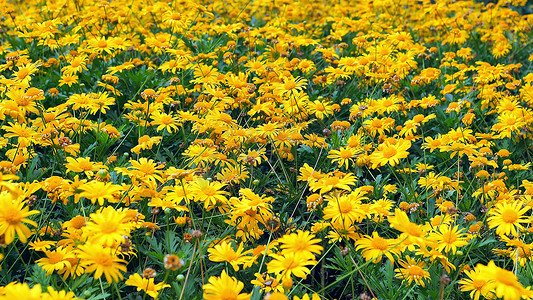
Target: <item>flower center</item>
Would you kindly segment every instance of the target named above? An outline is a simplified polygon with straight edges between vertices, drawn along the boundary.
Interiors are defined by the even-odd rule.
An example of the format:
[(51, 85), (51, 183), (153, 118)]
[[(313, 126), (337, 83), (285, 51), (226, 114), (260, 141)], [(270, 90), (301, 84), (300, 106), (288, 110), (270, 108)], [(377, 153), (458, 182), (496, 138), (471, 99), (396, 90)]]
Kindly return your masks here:
[(516, 122), (517, 121), (513, 118), (507, 118), (506, 123), (508, 125), (514, 125)]
[(384, 251), (388, 249), (388, 245), (386, 240), (385, 239), (380, 237), (377, 237), (372, 240), (372, 247), (379, 250)]
[(395, 148), (391, 147), (387, 147), (383, 150), (383, 154), (386, 159), (390, 158), (396, 155), (397, 154), (397, 150)]
[(407, 272), (414, 277), (420, 277), (424, 275), (424, 270), (420, 267), (416, 265), (412, 265), (407, 268)]
[(287, 90), (291, 90), (295, 88), (296, 87), (296, 83), (292, 81), (289, 81), (284, 84), (284, 89)]
[(326, 179), (325, 184), (330, 186), (334, 186), (339, 183), (339, 179), (335, 177), (331, 177)]
[(98, 265), (100, 265), (104, 267), (110, 267), (113, 265), (113, 261), (111, 257), (108, 255), (99, 255), (95, 261)]
[(173, 119), (169, 116), (163, 116), (161, 120), (164, 125), (169, 125), (173, 123)]
[(79, 167), (83, 170), (85, 171), (92, 170), (92, 165), (91, 163), (86, 161), (83, 161), (79, 163)]
[(384, 107), (389, 107), (393, 105), (393, 101), (392, 101), (389, 99), (388, 99), (384, 101), (383, 104)]
[(149, 175), (153, 174), (155, 170), (154, 169), (152, 166), (148, 165), (144, 165), (139, 168), (139, 171), (148, 175)]
[(207, 188), (202, 189), (202, 193), (207, 196), (212, 196), (216, 195), (217, 191), (217, 190), (211, 187), (205, 187)]
[(518, 215), (516, 211), (508, 209), (502, 212), (502, 220), (506, 223), (513, 223), (518, 219)]
[(340, 153), (340, 157), (344, 159), (347, 159), (352, 157), (352, 153), (351, 151), (346, 149), (346, 150), (341, 151)]
[(19, 211), (15, 209), (12, 208), (9, 208), (5, 209), (6, 214), (5, 212), (4, 216), (5, 220), (9, 225), (15, 225), (20, 224), (20, 221), (22, 218)]
[(116, 222), (103, 221), (100, 225), (101, 232), (105, 234), (109, 234), (114, 233), (118, 230), (117, 229), (118, 226)]
[(456, 236), (452, 232), (448, 232), (443, 234), (443, 241), (448, 244), (452, 244), (453, 243), (457, 240)]
[(378, 119), (376, 120), (374, 120), (371, 125), (373, 126), (371, 127), (377, 128), (381, 128), (382, 124), (382, 121)]
[(97, 46), (100, 48), (106, 48), (107, 46), (107, 42), (103, 40), (102, 40), (98, 42)]
[(484, 287), (485, 287), (486, 283), (486, 281), (484, 280), (473, 280), (472, 284), (475, 289), (479, 291)]
[(27, 68), (23, 68), (19, 70), (17, 74), (18, 79), (22, 80), (28, 76), (29, 72), (29, 70)]
[(30, 102), (30, 97), (22, 97), (18, 98), (14, 101), (16, 102), (18, 106), (24, 107), (29, 105), (31, 101)]
[(344, 201), (339, 203), (339, 209), (341, 213), (347, 213), (351, 211), (352, 210), (352, 206), (350, 202), (346, 201)]
[(294, 268), (294, 259), (290, 257), (288, 257), (283, 261), (283, 265), (285, 268), (285, 270), (289, 270)]
[(424, 116), (422, 115), (416, 115), (413, 119), (413, 121), (419, 123), (423, 121), (424, 120)]
[(62, 261), (63, 257), (64, 256), (60, 253), (56, 252), (51, 252), (48, 258), (49, 258), (49, 263), (51, 264), (55, 264)]
[(172, 20), (177, 21), (181, 20), (182, 19), (181, 14), (177, 13), (173, 13), (171, 17)]

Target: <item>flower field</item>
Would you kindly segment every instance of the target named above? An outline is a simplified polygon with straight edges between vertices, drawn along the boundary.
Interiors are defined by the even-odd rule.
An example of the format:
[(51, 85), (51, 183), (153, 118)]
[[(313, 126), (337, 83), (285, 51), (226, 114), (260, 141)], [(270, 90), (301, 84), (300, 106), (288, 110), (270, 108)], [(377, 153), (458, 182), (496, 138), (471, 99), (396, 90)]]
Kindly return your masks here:
[(472, 1), (311, 0), (157, 1), (94, 0), (0, 1), (0, 299), (362, 299), (533, 299), (533, 170), (533, 20), (526, 0), (483, 3)]

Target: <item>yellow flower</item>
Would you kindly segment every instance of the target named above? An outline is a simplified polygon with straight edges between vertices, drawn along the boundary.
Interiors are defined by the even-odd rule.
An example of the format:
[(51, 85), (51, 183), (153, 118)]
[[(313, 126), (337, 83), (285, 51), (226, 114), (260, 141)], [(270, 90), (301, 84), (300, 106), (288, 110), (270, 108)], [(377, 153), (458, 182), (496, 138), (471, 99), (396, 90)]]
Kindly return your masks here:
[(93, 101), (93, 98), (89, 95), (91, 94), (82, 93), (80, 94), (72, 94), (66, 102), (66, 104), (71, 105), (73, 110), (78, 110), (83, 109), (87, 110), (91, 109)]
[(310, 269), (306, 266), (312, 266), (318, 263), (314, 259), (309, 259), (309, 256), (302, 253), (289, 252), (282, 255), (274, 254), (269, 255), (274, 259), (267, 264), (268, 273), (280, 274), (283, 278), (287, 278), (293, 275), (297, 277), (305, 279), (310, 272)]
[(74, 292), (71, 291), (69, 292), (62, 290), (58, 291), (54, 290), (51, 286), (48, 286), (47, 289), (48, 295), (44, 294), (43, 300), (75, 300), (79, 298), (76, 298)]
[(88, 70), (86, 66), (86, 65), (88, 61), (88, 57), (85, 55), (78, 55), (80, 56), (72, 57), (70, 59), (70, 65), (66, 66), (61, 69), (61, 73), (62, 71), (64, 75), (70, 75), (78, 73), (84, 70)]
[(225, 270), (223, 270), (220, 277), (213, 276), (209, 278), (208, 283), (203, 286), (203, 298), (207, 300), (231, 299), (236, 300), (245, 300), (250, 298), (252, 294), (243, 293), (241, 294), (242, 289), (244, 288), (244, 284), (233, 277), (228, 276)]
[(392, 262), (394, 262), (394, 256), (398, 256), (400, 252), (399, 249), (395, 248), (394, 245), (397, 244), (397, 241), (383, 238), (379, 236), (377, 232), (372, 232), (372, 236), (366, 235), (362, 238), (357, 240), (355, 244), (357, 250), (363, 249), (362, 254), (366, 261), (372, 260), (373, 263), (378, 263), (384, 254)]
[(67, 173), (71, 171), (77, 173), (84, 172), (86, 176), (91, 177), (94, 173), (92, 172), (102, 169), (106, 169), (108, 167), (99, 162), (91, 162), (89, 157), (84, 158), (80, 158), (66, 157), (67, 164), (65, 165), (67, 169)]
[(310, 113), (314, 114), (317, 118), (321, 120), (325, 117), (330, 115), (333, 114), (333, 105), (330, 104), (330, 102), (324, 99), (319, 99), (308, 103), (308, 108), (310, 112)]
[(251, 250), (243, 251), (244, 247), (242, 243), (239, 246), (236, 252), (232, 247), (227, 241), (222, 241), (221, 243), (216, 245), (212, 248), (208, 248), (209, 257), (210, 261), (221, 262), (225, 261), (230, 263), (236, 272), (239, 271), (239, 265), (244, 265), (244, 269), (250, 266), (253, 261), (253, 257), (247, 255), (253, 252)]
[[(269, 293), (265, 295), (264, 300), (289, 300), (289, 298), (283, 291), (277, 292), (279, 291), (274, 291), (276, 292)], [(286, 281), (282, 284), (285, 285)], [(296, 297), (296, 295), (294, 299), (298, 298)], [(292, 281), (291, 284), (289, 285), (292, 285)]]
[(266, 150), (263, 148), (258, 150), (254, 150), (248, 149), (248, 151), (245, 155), (245, 153), (240, 154), (237, 160), (237, 161), (246, 163), (251, 164), (254, 166), (260, 165), (262, 161), (263, 160), (267, 160), (266, 154), (265, 156)]
[(79, 246), (79, 253), (78, 255), (81, 260), (81, 264), (85, 269), (85, 273), (90, 273), (95, 272), (94, 277), (95, 279), (99, 279), (104, 274), (108, 283), (117, 282), (123, 279), (121, 272), (126, 272), (127, 269), (125, 264), (126, 262), (115, 255), (115, 250), (109, 248), (105, 248), (98, 244), (87, 243), (87, 244)]
[(396, 274), (395, 277), (401, 279), (405, 282), (406, 281), (410, 284), (414, 281), (415, 283), (424, 287), (425, 285), (424, 279), (429, 279), (430, 275), (428, 271), (425, 268), (425, 264), (423, 261), (417, 262), (412, 259), (408, 256), (406, 256), (406, 260), (400, 260), (399, 263), (402, 267), (395, 269)]
[(204, 208), (209, 210), (216, 206), (222, 206), (226, 204), (228, 200), (225, 195), (229, 194), (228, 192), (221, 190), (224, 188), (225, 184), (215, 181), (209, 181), (203, 178), (199, 178), (192, 184), (191, 189), (193, 196), (194, 200), (199, 201), (204, 203)]
[(321, 239), (316, 239), (314, 234), (313, 234), (308, 231), (299, 230), (295, 233), (287, 234), (277, 240), (281, 245), (282, 253), (287, 253), (291, 252), (298, 253), (302, 253), (309, 256), (309, 258), (314, 258), (314, 254), (320, 255), (323, 249), (324, 248), (320, 245)]
[(494, 57), (495, 58), (499, 58), (504, 56), (508, 54), (512, 48), (512, 46), (506, 41), (504, 42), (499, 42), (495, 44), (492, 48), (492, 51), (491, 51)]
[(181, 125), (181, 124), (178, 117), (171, 114), (161, 113), (162, 112), (157, 112), (150, 117), (154, 120), (151, 123), (151, 125), (158, 125), (157, 129), (156, 129), (158, 132), (165, 129), (170, 133), (176, 132)]
[(533, 297), (533, 292), (529, 288), (525, 288), (522, 286), (513, 272), (500, 268), (491, 260), (487, 265), (477, 264), (476, 269), (479, 273), (479, 279), (486, 281), (488, 286), (487, 289), (496, 295), (496, 297), (506, 300), (515, 300)]
[(116, 211), (112, 206), (108, 206), (97, 213), (91, 213), (89, 222), (83, 229), (84, 236), (91, 242), (100, 244), (104, 246), (111, 246), (123, 240), (123, 236), (129, 236), (129, 234), (131, 227), (125, 220), (127, 216), (124, 211)]
[(127, 173), (133, 179), (138, 179), (145, 182), (149, 182), (154, 183), (158, 181), (160, 182), (163, 181), (161, 176), (164, 173), (160, 170), (165, 167), (165, 165), (156, 163), (153, 159), (147, 159), (146, 157), (142, 157), (137, 160), (130, 160), (131, 165), (132, 165), (129, 169)]
[(258, 195), (249, 189), (240, 189), (241, 198), (233, 197), (229, 199), (232, 208), (231, 219), (231, 224), (237, 227), (239, 230), (237, 237), (243, 236), (257, 238), (262, 232), (257, 225), (260, 223), (266, 225), (266, 220), (272, 219), (272, 210), (270, 202), (274, 201), (274, 197), (267, 197), (264, 195)]
[(465, 292), (470, 291), (470, 297), (475, 300), (479, 300), (481, 295), (486, 296), (488, 295), (489, 291), (488, 289), (489, 287), (486, 280), (481, 279), (481, 275), (478, 269), (473, 270), (466, 270), (465, 273), (468, 277), (464, 278), (459, 281), (461, 291)]
[(186, 64), (187, 64), (187, 60), (185, 59), (181, 59), (179, 60), (169, 60), (164, 62), (158, 69), (160, 69), (164, 75), (166, 71), (172, 72), (170, 73), (174, 74), (179, 70), (183, 70)]
[(162, 282), (155, 284), (154, 282), (154, 278), (149, 278), (149, 279), (141, 277), (139, 274), (135, 273), (128, 278), (125, 283), (127, 285), (136, 287), (138, 292), (142, 290), (146, 292), (146, 294), (154, 298), (157, 298), (159, 294), (159, 291), (166, 288), (171, 286)]
[(237, 183), (245, 180), (250, 177), (248, 175), (249, 173), (244, 166), (240, 165), (234, 166), (230, 164), (229, 164), (219, 172), (216, 176), (217, 179), (225, 183)]
[(73, 252), (71, 247), (60, 247), (52, 251), (44, 251), (46, 256), (36, 261), (36, 263), (40, 266), (46, 271), (47, 275), (51, 275), (55, 271), (61, 271), (61, 273), (68, 271), (73, 267), (70, 261), (76, 258)]
[(216, 149), (200, 145), (190, 145), (183, 154), (191, 164), (195, 164), (199, 167), (203, 167), (216, 160)]
[(315, 181), (314, 180), (309, 182), (309, 186), (311, 191), (315, 191), (320, 190), (320, 194), (324, 194), (334, 189), (351, 190), (351, 186), (355, 185), (356, 178), (352, 173), (347, 174), (339, 173), (337, 174), (329, 174)]
[(393, 167), (399, 163), (400, 159), (405, 158), (409, 155), (408, 149), (411, 147), (411, 142), (407, 140), (399, 139), (387, 139), (386, 141), (378, 146), (378, 150), (374, 151), (370, 156), (370, 159), (372, 164), (372, 168), (376, 168), (388, 164)]
[(45, 295), (42, 292), (42, 288), (39, 283), (30, 288), (27, 283), (12, 282), (7, 285), (1, 290), (2, 294), (0, 297), (1, 300), (24, 299), (43, 299)]
[(470, 156), (477, 153), (476, 146), (471, 144), (467, 144), (459, 142), (452, 142), (452, 144), (447, 146), (443, 146), (442, 145), (441, 150), (451, 152), (450, 158), (453, 158), (456, 154), (460, 157), (464, 155), (465, 154), (468, 156)]
[(528, 223), (529, 220), (525, 214), (531, 207), (528, 206), (522, 207), (521, 203), (517, 202), (518, 203), (497, 203), (489, 212), (488, 224), (490, 228), (496, 228), (496, 233), (499, 235), (507, 235), (511, 234), (518, 237), (519, 233), (518, 230), (522, 230), (525, 228), (519, 223)]
[(160, 136), (151, 137), (147, 135), (142, 135), (138, 140), (138, 145), (134, 147), (130, 150), (134, 153), (139, 154), (141, 150), (150, 149), (152, 149), (153, 145), (161, 143), (162, 137)]
[(19, 66), (17, 71), (13, 74), (13, 79), (17, 80), (21, 82), (25, 85), (29, 83), (31, 80), (31, 75), (35, 74), (38, 70), (38, 68), (40, 65), (39, 61), (34, 63), (30, 63), (23, 65)]
[(435, 232), (431, 234), (428, 238), (436, 242), (437, 244), (436, 250), (440, 251), (445, 250), (443, 251), (447, 252), (451, 251), (454, 255), (456, 253), (457, 247), (468, 245), (468, 241), (466, 239), (466, 234), (462, 233), (463, 229), (459, 230), (458, 226), (451, 227), (451, 225), (443, 224), (439, 226), (439, 232)]
[(281, 285), (279, 280), (271, 276), (266, 273), (256, 273), (254, 274), (256, 278), (252, 280), (251, 281), (250, 283), (261, 288), (261, 290), (267, 293), (273, 291), (282, 292), (283, 290), (283, 286)]
[(438, 79), (441, 73), (441, 71), (440, 69), (432, 68), (431, 67), (429, 68), (423, 69), (420, 74), (420, 80), (425, 83), (428, 84), (432, 81)]
[(112, 203), (118, 202), (117, 201), (114, 196), (114, 194), (120, 192), (122, 189), (122, 187), (111, 183), (106, 183), (98, 181), (91, 181), (84, 184), (79, 187), (83, 192), (79, 195), (88, 199), (93, 203), (98, 202), (103, 207), (105, 200)]
[(92, 99), (92, 101), (90, 109), (90, 113), (93, 114), (99, 113), (106, 114), (106, 110), (110, 109), (110, 105), (114, 105), (115, 103), (115, 98), (108, 96), (110, 95), (106, 92), (101, 92), (97, 93), (91, 93), (90, 96)]
[(335, 222), (330, 222), (328, 225), (333, 229), (329, 231), (327, 236), (330, 240), (330, 242), (343, 242), (349, 239), (355, 241), (363, 237), (358, 231), (360, 231), (359, 227), (352, 221), (348, 219), (341, 220), (340, 219)]
[(378, 115), (382, 115), (385, 113), (391, 113), (399, 110), (403, 101), (403, 100), (394, 95), (391, 95), (393, 96), (382, 98), (380, 99), (375, 101), (375, 105), (374, 108), (378, 113)]
[(263, 125), (258, 126), (256, 130), (256, 134), (263, 137), (269, 137), (271, 138), (275, 136), (282, 127), (282, 124), (274, 123), (273, 123), (269, 121), (269, 122)]
[(357, 151), (353, 148), (345, 147), (341, 147), (337, 150), (333, 150), (329, 151), (329, 153), (327, 157), (332, 159), (332, 162), (336, 162), (340, 168), (344, 167), (348, 169), (350, 165), (354, 163), (354, 159), (357, 153)]
[(385, 131), (390, 131), (393, 127), (395, 123), (395, 120), (389, 117), (383, 118), (375, 117), (377, 118), (370, 118), (364, 121), (363, 126), (370, 134), (373, 138), (374, 137), (378, 134), (381, 136), (385, 134)]
[(80, 78), (76, 75), (72, 75), (64, 74), (59, 81), (59, 86), (67, 85), (70, 87), (74, 84), (78, 83), (78, 79)]
[(289, 77), (285, 77), (283, 78), (283, 82), (275, 83), (273, 84), (274, 88), (274, 91), (273, 91), (275, 95), (281, 95), (290, 94), (295, 92), (304, 90), (306, 85), (307, 85), (307, 80), (301, 77), (299, 77), (295, 78), (291, 76)]
[(38, 237), (34, 242), (30, 242), (29, 244), (30, 248), (31, 249), (35, 251), (44, 251), (48, 250), (51, 246), (56, 244), (56, 242), (52, 241), (41, 241)]
[(20, 147), (23, 148), (28, 146), (36, 139), (37, 133), (30, 127), (23, 123), (22, 124), (16, 123), (8, 122), (8, 125), (2, 126), (2, 129), (6, 131), (3, 136), (5, 138), (10, 138), (17, 137), (17, 141)]
[(105, 37), (95, 37), (97, 38), (90, 39), (88, 42), (88, 49), (97, 54), (101, 54), (102, 52), (106, 52), (107, 54), (111, 54), (113, 50), (114, 46), (111, 41), (112, 40), (106, 40)]
[(30, 211), (28, 207), (24, 207), (25, 202), (20, 198), (13, 199), (11, 194), (3, 191), (0, 195), (0, 235), (5, 234), (5, 243), (10, 244), (15, 239), (15, 232), (22, 243), (26, 243), (28, 237), (32, 234), (29, 228), (24, 223), (37, 227), (37, 223), (27, 218), (28, 217), (39, 213), (39, 211), (35, 210)]
[(526, 126), (528, 122), (525, 122), (523, 114), (524, 114), (524, 110), (517, 109), (513, 111), (505, 111), (501, 113), (498, 117), (498, 123), (492, 126), (492, 130), (500, 133), (500, 137), (502, 138), (506, 137), (511, 138), (513, 133), (520, 134), (520, 130)]
[(362, 200), (367, 199), (361, 191), (360, 189), (356, 189), (355, 191), (347, 195), (334, 195), (329, 198), (327, 206), (324, 209), (324, 220), (331, 220), (331, 222), (343, 221), (345, 220), (352, 223), (361, 221), (364, 219), (365, 215), (364, 211), (361, 208)]
[(443, 139), (439, 133), (435, 139), (434, 139), (431, 137), (426, 137), (423, 144), (422, 145), (422, 149), (430, 149), (430, 151), (432, 154), (434, 150), (440, 147), (445, 144), (445, 140), (444, 142)]
[(424, 246), (425, 242), (426, 231), (419, 225), (415, 223), (411, 223), (406, 213), (399, 209), (395, 209), (394, 215), (387, 217), (391, 227), (396, 229), (406, 234), (407, 237), (406, 241), (416, 243), (420, 246)]
[[(41, 90), (36, 88), (29, 88), (26, 92), (22, 89), (13, 88), (9, 90), (4, 94), (15, 103), (21, 114), (25, 114), (28, 112), (32, 112), (39, 115), (38, 103), (34, 100), (41, 100), (45, 98), (42, 95), (45, 93)], [(9, 101), (8, 99), (3, 101)]]

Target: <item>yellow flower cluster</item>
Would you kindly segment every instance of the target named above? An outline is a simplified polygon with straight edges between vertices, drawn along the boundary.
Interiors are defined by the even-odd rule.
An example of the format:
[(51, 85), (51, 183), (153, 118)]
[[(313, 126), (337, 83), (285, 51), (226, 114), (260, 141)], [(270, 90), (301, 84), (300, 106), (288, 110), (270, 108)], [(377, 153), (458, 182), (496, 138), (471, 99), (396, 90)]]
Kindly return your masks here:
[(159, 1), (92, 0), (78, 1), (54, 0), (45, 2), (0, 0), (0, 213), (0, 298), (67, 299), (99, 297), (182, 299), (317, 299), (321, 298), (400, 299), (441, 299), (478, 298), (530, 299), (533, 267), (532, 202), (533, 108), (533, 20), (526, 0), (500, 1), (485, 4), (474, 1), (309, 0)]

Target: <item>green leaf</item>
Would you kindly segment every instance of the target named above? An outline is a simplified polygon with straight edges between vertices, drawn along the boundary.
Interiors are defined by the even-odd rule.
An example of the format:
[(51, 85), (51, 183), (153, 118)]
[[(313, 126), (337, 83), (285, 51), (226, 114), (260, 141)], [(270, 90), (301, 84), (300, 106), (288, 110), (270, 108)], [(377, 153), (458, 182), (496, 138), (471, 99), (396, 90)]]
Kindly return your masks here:
[(40, 284), (44, 289), (50, 285), (50, 281), (51, 277), (47, 275), (45, 270), (40, 266), (37, 264), (33, 264), (33, 269), (31, 275), (31, 281), (36, 284)]

